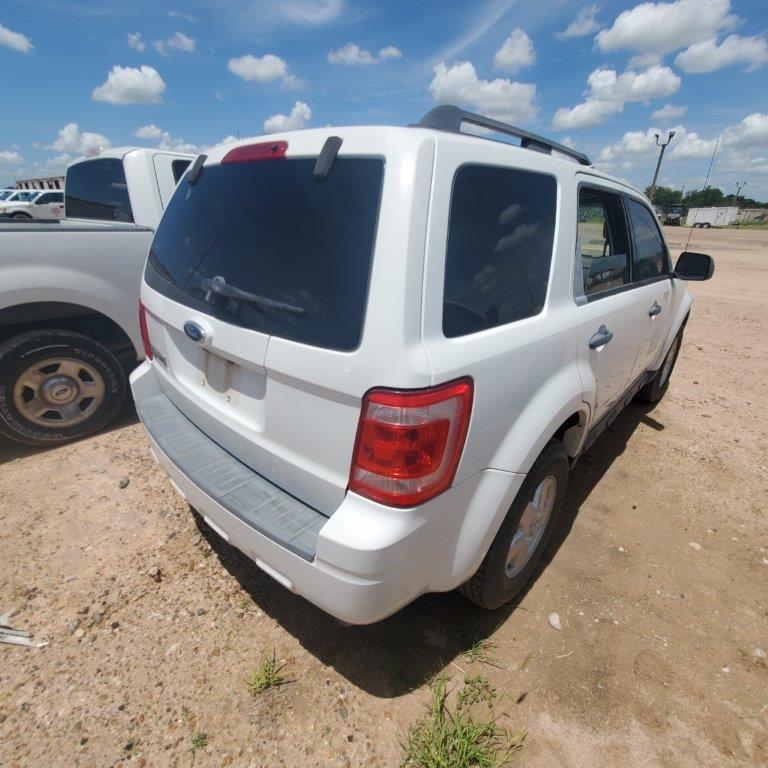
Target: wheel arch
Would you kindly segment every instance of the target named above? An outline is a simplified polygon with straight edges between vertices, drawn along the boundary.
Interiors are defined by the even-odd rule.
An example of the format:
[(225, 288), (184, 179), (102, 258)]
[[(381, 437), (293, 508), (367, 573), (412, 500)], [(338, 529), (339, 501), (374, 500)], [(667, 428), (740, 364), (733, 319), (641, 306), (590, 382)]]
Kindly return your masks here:
[(129, 366), (137, 362), (139, 358), (133, 342), (128, 334), (114, 319), (103, 313), (86, 306), (74, 303), (53, 301), (40, 301), (18, 304), (0, 309), (0, 343), (23, 332), (48, 328), (71, 331), (85, 335), (104, 346), (125, 366)]

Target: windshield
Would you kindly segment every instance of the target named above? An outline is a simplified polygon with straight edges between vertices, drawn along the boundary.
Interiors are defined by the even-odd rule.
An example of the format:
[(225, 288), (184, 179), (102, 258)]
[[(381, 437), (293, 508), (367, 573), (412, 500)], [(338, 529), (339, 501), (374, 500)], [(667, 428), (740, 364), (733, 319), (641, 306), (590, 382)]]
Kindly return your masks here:
[(10, 195), (14, 193), (15, 190), (0, 190), (0, 201), (7, 199)]
[(384, 160), (368, 158), (337, 158), (326, 180), (318, 181), (312, 177), (316, 158), (234, 163), (205, 167), (194, 186), (184, 176), (163, 217), (152, 244), (146, 274), (148, 284), (173, 299), (237, 325), (316, 346), (348, 351), (358, 346), (362, 332), (383, 175)]

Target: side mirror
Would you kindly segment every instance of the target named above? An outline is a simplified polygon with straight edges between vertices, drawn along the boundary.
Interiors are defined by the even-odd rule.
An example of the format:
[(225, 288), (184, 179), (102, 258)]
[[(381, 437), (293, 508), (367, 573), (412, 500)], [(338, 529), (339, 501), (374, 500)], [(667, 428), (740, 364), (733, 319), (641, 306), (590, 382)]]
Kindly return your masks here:
[(702, 281), (710, 279), (713, 275), (715, 266), (714, 261), (711, 256), (699, 253), (686, 251), (680, 255), (674, 269), (674, 275), (682, 280), (691, 281)]

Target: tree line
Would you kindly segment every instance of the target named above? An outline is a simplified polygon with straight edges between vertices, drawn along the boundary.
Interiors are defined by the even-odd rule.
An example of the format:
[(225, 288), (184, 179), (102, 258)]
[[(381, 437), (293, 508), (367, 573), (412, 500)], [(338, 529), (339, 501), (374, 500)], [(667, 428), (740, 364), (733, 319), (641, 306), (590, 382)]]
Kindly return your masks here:
[[(683, 195), (682, 191), (663, 186), (658, 186), (655, 191), (653, 203), (662, 207), (678, 205), (683, 205), (688, 208), (731, 206), (735, 205), (735, 194), (726, 194), (720, 189), (716, 187), (710, 187), (700, 190), (695, 189), (687, 192)], [(739, 194), (738, 203), (738, 208), (768, 208), (768, 203), (757, 201)], [(651, 187), (646, 187), (645, 194), (649, 195)]]

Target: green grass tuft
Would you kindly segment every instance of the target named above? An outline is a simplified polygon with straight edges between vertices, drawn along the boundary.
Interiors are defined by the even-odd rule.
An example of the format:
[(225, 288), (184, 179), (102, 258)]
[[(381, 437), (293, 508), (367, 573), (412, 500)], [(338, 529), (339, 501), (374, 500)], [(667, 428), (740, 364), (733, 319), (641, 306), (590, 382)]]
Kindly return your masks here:
[(493, 719), (488, 720), (475, 718), (471, 711), (472, 705), (485, 701), (491, 710), (497, 694), (487, 681), (479, 677), (467, 679), (457, 694), (456, 705), (452, 707), (449, 701), (448, 680), (444, 677), (437, 677), (431, 687), (432, 695), (424, 717), (409, 729), (401, 744), (403, 753), (401, 768), (500, 768), (511, 765), (516, 753), (521, 749), (525, 733), (509, 733)]
[(196, 755), (197, 752), (205, 747), (207, 743), (207, 737), (205, 733), (200, 732), (196, 732), (192, 737), (188, 751), (191, 753), (191, 764), (194, 766)]
[(254, 697), (271, 689), (277, 688), (289, 682), (281, 672), (285, 665), (277, 662), (275, 652), (273, 649), (271, 656), (265, 653), (258, 668), (253, 669), (246, 680), (247, 689)]

